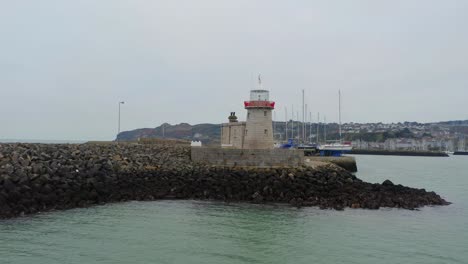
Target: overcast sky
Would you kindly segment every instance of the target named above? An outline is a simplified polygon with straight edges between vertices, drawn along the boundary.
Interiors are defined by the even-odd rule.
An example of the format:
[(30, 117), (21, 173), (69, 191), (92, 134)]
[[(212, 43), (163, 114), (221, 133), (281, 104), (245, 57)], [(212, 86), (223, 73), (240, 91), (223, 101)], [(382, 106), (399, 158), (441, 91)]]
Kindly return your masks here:
[(117, 130), (118, 100), (126, 101), (122, 108), (122, 130), (158, 126), (162, 123), (223, 123), (231, 111), (236, 111), (241, 120), (245, 119), (243, 105), (258, 73), (262, 75), (263, 87), (271, 90), (271, 98), (277, 102), (276, 119), (284, 120), (284, 107), (299, 109), (301, 105), (301, 90), (305, 89), (307, 102), (315, 120), (317, 111), (330, 122), (338, 119), (338, 88), (343, 92), (343, 122), (369, 122), (430, 121), (468, 119), (468, 1), (392, 0), (317, 1), (307, 0), (286, 1), (222, 0), (125, 0), (0, 0), (0, 138), (30, 139), (109, 140), (114, 138)]

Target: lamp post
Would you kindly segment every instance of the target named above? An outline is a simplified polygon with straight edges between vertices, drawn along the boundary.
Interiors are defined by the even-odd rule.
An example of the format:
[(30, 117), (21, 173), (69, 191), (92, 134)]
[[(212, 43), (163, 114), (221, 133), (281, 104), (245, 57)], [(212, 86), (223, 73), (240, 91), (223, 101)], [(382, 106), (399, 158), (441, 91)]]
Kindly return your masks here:
[(120, 101), (118, 104), (118, 129), (117, 138), (120, 133), (121, 116), (121, 105), (125, 103), (124, 101)]

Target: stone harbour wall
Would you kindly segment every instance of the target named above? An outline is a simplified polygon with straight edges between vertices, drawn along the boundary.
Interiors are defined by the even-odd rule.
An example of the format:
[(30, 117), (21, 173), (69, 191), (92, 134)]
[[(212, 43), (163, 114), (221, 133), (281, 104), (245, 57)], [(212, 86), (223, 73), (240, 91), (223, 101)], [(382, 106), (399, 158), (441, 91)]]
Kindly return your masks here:
[(192, 161), (205, 163), (210, 165), (232, 167), (255, 167), (259, 168), (276, 167), (297, 167), (303, 165), (304, 157), (304, 152), (300, 150), (284, 149), (241, 149), (219, 148), (193, 147), (191, 151), (191, 157)]
[(178, 199), (220, 200), (229, 202), (280, 203), (288, 203), (295, 206), (312, 206), (341, 210), (347, 207), (377, 209), (381, 207), (394, 207), (412, 209), (427, 205), (443, 205), (450, 204), (435, 193), (394, 184), (388, 180), (379, 185), (364, 182), (345, 170), (328, 164), (317, 168), (306, 167), (282, 168), (255, 168), (241, 167), (233, 168), (213, 166), (190, 161), (191, 147), (144, 144), (92, 144), (70, 145), (22, 144), (0, 144), (0, 218), (10, 218), (54, 210), (61, 210), (107, 203), (134, 200)]

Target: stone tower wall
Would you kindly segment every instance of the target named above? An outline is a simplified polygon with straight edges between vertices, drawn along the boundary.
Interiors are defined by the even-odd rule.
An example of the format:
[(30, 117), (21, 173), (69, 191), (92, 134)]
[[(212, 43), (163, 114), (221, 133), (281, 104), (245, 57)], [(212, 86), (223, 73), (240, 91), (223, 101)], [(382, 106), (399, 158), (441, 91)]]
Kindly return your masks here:
[(221, 144), (225, 146), (230, 146), (233, 148), (241, 149), (243, 148), (244, 140), (245, 126), (246, 126), (245, 122), (236, 122), (234, 123), (226, 123), (222, 125), (222, 127)]
[(273, 134), (272, 115), (272, 110), (263, 108), (252, 108), (248, 110), (246, 125), (244, 145), (243, 149), (270, 149), (274, 148)]

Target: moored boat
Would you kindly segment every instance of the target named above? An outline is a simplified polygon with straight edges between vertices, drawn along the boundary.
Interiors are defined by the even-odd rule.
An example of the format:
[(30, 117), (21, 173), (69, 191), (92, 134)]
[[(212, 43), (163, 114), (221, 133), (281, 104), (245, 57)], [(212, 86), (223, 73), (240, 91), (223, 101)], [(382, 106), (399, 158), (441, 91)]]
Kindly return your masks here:
[(352, 150), (352, 145), (348, 142), (344, 142), (346, 143), (339, 143), (325, 144), (318, 146), (318, 149), (321, 156), (343, 156), (341, 155)]

